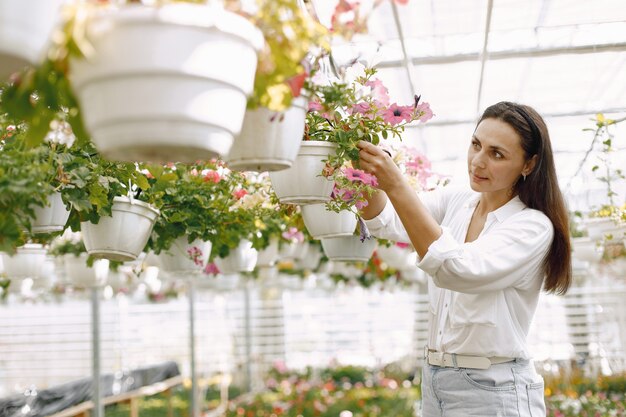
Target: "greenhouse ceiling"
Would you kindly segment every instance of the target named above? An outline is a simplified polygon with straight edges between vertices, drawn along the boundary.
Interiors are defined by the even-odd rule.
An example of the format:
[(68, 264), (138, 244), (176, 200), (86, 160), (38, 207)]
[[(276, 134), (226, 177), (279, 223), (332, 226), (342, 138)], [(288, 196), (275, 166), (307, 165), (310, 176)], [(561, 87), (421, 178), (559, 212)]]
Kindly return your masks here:
[[(502, 100), (515, 101), (531, 105), (546, 117), (552, 138), (563, 188), (572, 193), (594, 181), (588, 168), (578, 169), (592, 139), (584, 128), (593, 127), (592, 117), (599, 112), (615, 118), (626, 116), (626, 3), (622, 0), (598, 0), (593, 2), (576, 0), (433, 0), (385, 1), (372, 8), (372, 1), (363, 0), (361, 7), (371, 11), (367, 20), (368, 34), (356, 34), (350, 41), (343, 40), (333, 43), (333, 57), (342, 66), (357, 59), (379, 68), (379, 76), (389, 89), (392, 98), (399, 102), (410, 102), (415, 92), (432, 105), (435, 116), (428, 124), (411, 129), (405, 134), (405, 141), (422, 148), (440, 170), (453, 175), (466, 173), (463, 164), (468, 138), (481, 111), (488, 105)], [(626, 129), (623, 122), (616, 130), (614, 163), (626, 167)], [(328, 26), (337, 1), (313, 0), (312, 5), (321, 22)]]

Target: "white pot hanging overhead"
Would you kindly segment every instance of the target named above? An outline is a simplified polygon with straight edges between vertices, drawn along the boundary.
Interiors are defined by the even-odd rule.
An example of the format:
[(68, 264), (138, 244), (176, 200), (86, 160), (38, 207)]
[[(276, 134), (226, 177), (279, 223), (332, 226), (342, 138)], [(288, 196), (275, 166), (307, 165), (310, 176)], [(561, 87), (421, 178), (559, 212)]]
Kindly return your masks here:
[(353, 235), (356, 229), (357, 221), (355, 214), (349, 211), (334, 212), (326, 209), (325, 204), (318, 204), (302, 205), (301, 207), (303, 220), (308, 231), (314, 239), (319, 239), (328, 237), (349, 236)]
[(61, 8), (65, 0), (0, 0), (0, 81), (6, 81), (10, 75), (28, 65), (37, 64), (44, 59), (53, 30), (59, 22)]
[(325, 238), (321, 239), (323, 250), (326, 255), (330, 260), (337, 261), (368, 261), (372, 255), (378, 242), (374, 239), (367, 239), (362, 243), (359, 236), (354, 235), (352, 236)]
[(245, 112), (247, 97), (252, 91), (258, 52), (264, 44), (262, 33), (246, 19), (217, 6), (178, 3), (158, 6), (128, 5), (115, 9), (100, 9), (87, 20), (87, 39), (95, 51), (85, 59), (73, 58), (71, 62), (70, 79), (79, 101), (86, 126), (97, 148), (105, 157), (115, 160), (164, 162), (172, 161), (189, 162), (223, 156), (229, 152), (235, 136), (240, 132)]
[(258, 250), (258, 254), (256, 266), (259, 267), (270, 267), (274, 265), (279, 258), (279, 238), (271, 238), (268, 246), (264, 249)]
[(70, 214), (70, 210), (67, 210), (62, 200), (61, 194), (60, 192), (56, 192), (48, 197), (48, 201), (45, 207), (34, 206), (35, 218), (31, 223), (33, 233), (48, 233), (63, 231)]
[(332, 181), (321, 175), (325, 165), (323, 161), (328, 159), (330, 155), (335, 154), (336, 144), (323, 141), (303, 141), (295, 161), (289, 169), (269, 173), (272, 185), (281, 203), (300, 204), (311, 204), (329, 201), (334, 185)]
[(26, 278), (38, 278), (41, 274), (43, 265), (46, 260), (47, 249), (41, 244), (26, 244), (16, 249), (16, 253), (12, 256), (5, 252), (0, 253), (2, 257), (2, 263), (4, 267), (4, 271), (8, 278), (19, 280)]
[(381, 260), (386, 263), (390, 267), (399, 270), (407, 269), (417, 264), (417, 253), (409, 247), (401, 247), (394, 244), (388, 247), (383, 245), (379, 245), (376, 250), (377, 253)]
[(102, 216), (97, 224), (86, 222), (81, 222), (82, 236), (88, 253), (97, 258), (104, 258), (116, 261), (131, 261), (136, 259), (145, 247), (159, 212), (158, 210), (147, 203), (127, 197), (114, 197), (114, 203), (112, 209), (112, 216)]
[(88, 266), (87, 263), (88, 255), (83, 253), (77, 256), (72, 254), (67, 254), (63, 256), (63, 260), (67, 282), (73, 286), (84, 288), (103, 285), (107, 278), (109, 270), (109, 261), (106, 259), (95, 260), (93, 266)]
[(213, 244), (209, 241), (203, 241), (199, 239), (194, 240), (192, 243), (188, 243), (187, 236), (181, 236), (175, 240), (170, 248), (161, 252), (158, 256), (160, 265), (163, 270), (170, 273), (176, 273), (180, 274), (191, 273), (199, 273), (203, 271), (207, 264)]
[(591, 262), (589, 263), (599, 262), (603, 255), (604, 247), (600, 242), (587, 237), (580, 237), (576, 238), (571, 238), (572, 256), (577, 259), (583, 262)]
[(301, 96), (295, 99), (290, 107), (284, 112), (275, 112), (263, 107), (246, 111), (241, 132), (236, 138), (233, 146), (226, 160), (230, 169), (242, 171), (279, 171), (291, 167), (298, 154), (301, 145), (305, 127), (305, 118), (307, 110), (307, 99)]
[(248, 240), (241, 240), (237, 248), (231, 249), (229, 254), (224, 258), (216, 257), (214, 261), (221, 273), (226, 274), (233, 274), (241, 272), (250, 272), (255, 269), (258, 253), (256, 249), (252, 248), (252, 243)]

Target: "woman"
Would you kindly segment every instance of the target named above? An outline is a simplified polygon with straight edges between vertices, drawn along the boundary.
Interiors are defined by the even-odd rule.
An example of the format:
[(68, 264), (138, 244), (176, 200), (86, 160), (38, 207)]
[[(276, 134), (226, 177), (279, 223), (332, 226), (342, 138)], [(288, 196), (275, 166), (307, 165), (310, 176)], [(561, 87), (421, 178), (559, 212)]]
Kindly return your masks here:
[(526, 338), (542, 286), (546, 292), (565, 294), (571, 282), (570, 252), (567, 211), (558, 184), (547, 127), (539, 114), (528, 106), (507, 102), (500, 102), (486, 109), (472, 135), (468, 152), (468, 168), (471, 190), (445, 188), (417, 196), (387, 153), (370, 143), (359, 142), (361, 168), (377, 177), (379, 191), (372, 196), (362, 214), (371, 232), (378, 237), (412, 243), (421, 259), (418, 266), (429, 274), (430, 321), (422, 383), (423, 416), (545, 416), (542, 378), (535, 372), (526, 343)]

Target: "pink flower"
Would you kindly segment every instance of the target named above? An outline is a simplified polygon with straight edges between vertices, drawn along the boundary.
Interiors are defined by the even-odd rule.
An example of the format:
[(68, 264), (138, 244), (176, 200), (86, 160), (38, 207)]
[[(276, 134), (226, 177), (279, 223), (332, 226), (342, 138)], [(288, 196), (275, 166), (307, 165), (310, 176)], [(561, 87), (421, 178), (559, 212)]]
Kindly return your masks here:
[(318, 101), (314, 100), (310, 101), (309, 100), (308, 109), (310, 111), (316, 111), (318, 112), (323, 110), (323, 106)]
[(217, 171), (213, 170), (208, 170), (204, 176), (204, 181), (206, 182), (210, 181), (214, 183), (218, 183), (221, 179), (220, 175)]
[(335, 186), (333, 193), (332, 198), (338, 198), (344, 201), (349, 202), (354, 200), (355, 192), (351, 190), (342, 188), (339, 188)]
[(388, 108), (384, 110), (382, 116), (385, 121), (386, 122), (392, 125), (396, 125), (403, 122), (403, 121), (410, 122), (414, 114), (414, 110), (413, 106), (400, 106), (396, 103), (392, 103)]
[(373, 98), (378, 105), (382, 107), (385, 107), (389, 105), (389, 95), (388, 90), (383, 84), (381, 80), (377, 79), (373, 79), (366, 82), (365, 86), (369, 86), (372, 90)]
[(359, 113), (372, 120), (374, 116), (371, 111), (372, 109), (369, 103), (365, 102), (361, 102), (356, 104), (347, 111), (351, 114)]
[(302, 232), (300, 231), (295, 227), (290, 227), (288, 230), (282, 233), (282, 237), (287, 240), (291, 241), (302, 242), (304, 241), (304, 236)]
[(358, 210), (360, 210), (368, 206), (368, 204), (369, 204), (367, 200), (360, 200), (360, 199), (356, 201), (355, 206)]
[(212, 262), (209, 263), (208, 262), (204, 270), (205, 275), (206, 274), (211, 274), (216, 275), (220, 273), (220, 271), (216, 264)]
[(246, 189), (238, 189), (233, 192), (232, 195), (236, 200), (239, 200), (249, 193), (247, 191)]
[(195, 168), (194, 168), (190, 171), (190, 175), (194, 176), (198, 176), (199, 174), (198, 170)]
[(378, 185), (376, 177), (374, 175), (366, 173), (365, 171), (353, 168), (346, 168), (343, 170), (347, 179), (354, 182), (360, 182), (374, 187)]
[(433, 113), (431, 109), (430, 108), (429, 103), (421, 103), (416, 106), (415, 110), (418, 115), (420, 115), (418, 119), (420, 122), (424, 123), (431, 119), (433, 117)]
[(407, 248), (411, 245), (408, 243), (400, 242), (396, 242), (395, 246), (396, 246), (400, 248)]

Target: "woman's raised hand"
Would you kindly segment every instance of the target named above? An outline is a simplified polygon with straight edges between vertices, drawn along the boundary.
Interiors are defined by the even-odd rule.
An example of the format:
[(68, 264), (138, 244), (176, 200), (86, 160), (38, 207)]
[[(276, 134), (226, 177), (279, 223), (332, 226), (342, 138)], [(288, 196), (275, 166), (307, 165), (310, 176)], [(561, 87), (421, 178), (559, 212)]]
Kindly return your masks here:
[(400, 170), (392, 159), (388, 152), (373, 144), (365, 141), (360, 141), (356, 144), (359, 149), (359, 164), (361, 169), (368, 173), (375, 175), (378, 181), (377, 188), (389, 193), (395, 186), (399, 186), (404, 180), (403, 176)]

